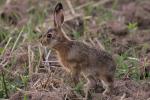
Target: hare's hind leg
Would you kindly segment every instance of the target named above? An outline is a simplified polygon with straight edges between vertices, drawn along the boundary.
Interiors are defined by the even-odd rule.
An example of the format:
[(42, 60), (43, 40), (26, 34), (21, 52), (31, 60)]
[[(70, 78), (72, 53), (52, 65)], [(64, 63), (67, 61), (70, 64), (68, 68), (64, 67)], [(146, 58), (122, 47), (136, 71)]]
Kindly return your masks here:
[(85, 78), (87, 78), (87, 82), (84, 86), (85, 98), (85, 100), (89, 100), (87, 99), (90, 98), (90, 89), (94, 89), (96, 85), (96, 81), (94, 77), (91, 75), (90, 75)]
[(105, 92), (104, 90), (103, 95), (110, 95), (112, 91), (113, 87), (113, 80), (114, 82), (113, 76), (109, 75), (105, 75), (101, 77), (101, 81), (103, 85), (103, 87), (105, 88)]

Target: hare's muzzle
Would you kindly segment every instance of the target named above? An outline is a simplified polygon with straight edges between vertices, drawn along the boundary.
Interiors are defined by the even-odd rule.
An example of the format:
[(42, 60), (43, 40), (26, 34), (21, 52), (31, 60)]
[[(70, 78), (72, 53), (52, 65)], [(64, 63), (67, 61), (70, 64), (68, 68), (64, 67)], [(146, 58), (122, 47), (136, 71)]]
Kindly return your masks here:
[(41, 39), (42, 37), (42, 35), (41, 35), (37, 38)]
[(40, 35), (39, 38), (41, 44), (44, 45), (46, 42), (44, 38), (44, 35)]

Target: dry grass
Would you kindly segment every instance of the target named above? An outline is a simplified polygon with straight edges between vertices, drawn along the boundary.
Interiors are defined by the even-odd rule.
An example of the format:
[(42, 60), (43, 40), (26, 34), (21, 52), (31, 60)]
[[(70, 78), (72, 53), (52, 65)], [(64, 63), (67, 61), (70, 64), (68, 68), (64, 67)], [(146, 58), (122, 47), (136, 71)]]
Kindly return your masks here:
[[(59, 64), (54, 52), (46, 48), (41, 47), (39, 43), (38, 36), (42, 33), (46, 32), (48, 28), (52, 26), (53, 19), (52, 18), (52, 10), (57, 1), (53, 0), (45, 0), (45, 3), (41, 0), (38, 3), (36, 0), (20, 2), (19, 0), (6, 0), (8, 1), (3, 1), (0, 7), (1, 16), (0, 23), (0, 30), (6, 30), (4, 31), (0, 31), (0, 72), (1, 76), (0, 85), (0, 98), (4, 98), (12, 100), (34, 100), (42, 98), (42, 100), (46, 100), (50, 98), (53, 100), (83, 100), (83, 83), (86, 81), (81, 76), (81, 82), (77, 86), (73, 86), (70, 74), (65, 71)], [(93, 91), (93, 100), (128, 100), (126, 99), (135, 100), (146, 100), (150, 99), (150, 84), (149, 80), (150, 66), (150, 62), (149, 58), (150, 54), (150, 41), (149, 34), (150, 30), (146, 27), (150, 27), (145, 21), (145, 17), (148, 23), (150, 22), (150, 18), (142, 16), (144, 14), (137, 13), (134, 18), (140, 17), (140, 23), (136, 20), (131, 19), (132, 23), (128, 23), (128, 16), (130, 16), (130, 13), (122, 11), (121, 6), (129, 10), (131, 9), (137, 12), (142, 10), (148, 17), (149, 6), (147, 6), (150, 2), (147, 0), (148, 4), (143, 5), (144, 0), (142, 3), (135, 3), (137, 6), (131, 6), (130, 1), (108, 0), (80, 0), (80, 2), (77, 0), (73, 1), (65, 0), (61, 2), (65, 5), (65, 13), (66, 17), (64, 25), (64, 29), (71, 38), (80, 40), (98, 49), (106, 50), (112, 54), (116, 60), (117, 66), (116, 79), (114, 92), (111, 97), (106, 97), (101, 94), (102, 92), (99, 86), (97, 90)], [(118, 30), (118, 26), (111, 26), (112, 20), (116, 23), (113, 25), (119, 25), (119, 33)], [(125, 32), (123, 26), (127, 27)], [(4, 34), (5, 32), (9, 33), (5, 36)], [(141, 0), (137, 0), (134, 2), (139, 2)], [(9, 6), (11, 10), (7, 9)], [(121, 20), (125, 18), (124, 22)], [(19, 8), (21, 10), (16, 10)]]

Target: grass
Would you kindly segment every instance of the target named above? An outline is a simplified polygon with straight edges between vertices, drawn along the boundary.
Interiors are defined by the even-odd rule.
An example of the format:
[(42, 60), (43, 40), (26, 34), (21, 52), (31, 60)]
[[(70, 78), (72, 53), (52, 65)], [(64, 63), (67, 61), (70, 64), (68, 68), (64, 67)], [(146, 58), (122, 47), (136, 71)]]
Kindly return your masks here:
[(0, 6), (4, 4), (6, 0), (0, 0)]
[(81, 36), (81, 33), (77, 32), (73, 32), (73, 36), (77, 39)]
[(118, 57), (117, 60), (117, 71), (116, 76), (120, 79), (124, 77), (124, 78), (128, 78), (138, 80), (140, 79), (139, 70), (138, 66), (139, 68), (138, 61), (134, 60), (128, 60), (130, 59), (126, 60), (128, 59), (124, 56), (126, 55), (122, 55)]
[(8, 30), (3, 28), (3, 27), (0, 26), (0, 42), (1, 42), (6, 39), (8, 38), (9, 32)]
[(118, 0), (114, 0), (113, 4), (112, 5), (112, 9), (116, 9), (118, 4)]
[(84, 87), (84, 83), (82, 81), (78, 83), (74, 88), (74, 89), (77, 93), (81, 94), (81, 90), (82, 91)]
[(8, 98), (8, 91), (6, 82), (5, 77), (5, 73), (4, 72), (0, 73), (2, 74), (2, 82), (3, 84), (2, 85), (4, 92), (6, 98)]
[(135, 21), (135, 23), (129, 23), (127, 26), (127, 27), (129, 31), (134, 31), (138, 29), (138, 25)]
[[(16, 29), (12, 26), (6, 26), (6, 24), (5, 23), (1, 23), (0, 28), (0, 42), (5, 40), (6, 41), (2, 44), (4, 45), (0, 45), (0, 55), (4, 49), (4, 47), (8, 40), (10, 36), (13, 38), (8, 48), (13, 48), (13, 52), (14, 51), (19, 47), (22, 42), (22, 39), (18, 38), (18, 42), (17, 40), (16, 42), (18, 35), (19, 37), (19, 33), (22, 33), (26, 35), (26, 41), (30, 43), (37, 40), (40, 33), (36, 32), (35, 31), (35, 27), (42, 24), (45, 20), (48, 15), (48, 8), (43, 8), (45, 7), (40, 8), (40, 7), (33, 11), (33, 10), (29, 12), (29, 20), (25, 26), (24, 24), (24, 28), (19, 29)], [(129, 48), (126, 52), (116, 57), (117, 69), (116, 76), (119, 80), (120, 79), (127, 75), (128, 76), (132, 79), (137, 80), (141, 79), (140, 78), (138, 66), (139, 66), (139, 62), (138, 61), (129, 59), (129, 57), (138, 58), (136, 48)], [(2, 75), (0, 75), (0, 98), (7, 98), (10, 93), (17, 91), (17, 89), (21, 88), (22, 89), (26, 89), (29, 81), (29, 75), (28, 71), (27, 73), (21, 75), (16, 78), (15, 77), (11, 78), (10, 79), (9, 73), (6, 73)], [(99, 12), (98, 17), (100, 16), (99, 22), (103, 21), (107, 21), (113, 19), (112, 12), (103, 8), (104, 7), (99, 7), (95, 10), (99, 10), (100, 14)], [(107, 51), (112, 52), (112, 43), (111, 39), (107, 36), (103, 36), (105, 37), (102, 37), (102, 41), (105, 46)], [(89, 5), (90, 6), (85, 7), (85, 14), (86, 16), (91, 15), (91, 14), (95, 8)], [(138, 29), (137, 23), (129, 23), (128, 25), (128, 29), (132, 31)], [(78, 84), (74, 89), (76, 92), (80, 93), (80, 89), (81, 91), (83, 87), (83, 83), (82, 82)], [(14, 57), (10, 64), (6, 66), (7, 69), (11, 69), (12, 67), (13, 64), (14, 66), (17, 62), (16, 63), (16, 58)], [(38, 48), (35, 48), (35, 55), (36, 53), (35, 60), (37, 60), (33, 63), (37, 63), (40, 57), (39, 53), (37, 53), (38, 49), (37, 51)], [(77, 32), (73, 33), (73, 34), (75, 38), (79, 38), (81, 34)], [(115, 9), (117, 4), (118, 0), (115, 0), (115, 1), (112, 8)], [(145, 51), (149, 46), (145, 44), (143, 47), (143, 51)], [(28, 68), (27, 64), (24, 64), (25, 69), (29, 69)], [(0, 0), (0, 6), (4, 1), (6, 0)], [(26, 95), (24, 95), (24, 100), (26, 100), (28, 99)], [(86, 31), (89, 31), (87, 30), (89, 29), (85, 28)], [(15, 40), (17, 45), (13, 45), (15, 44)]]
[(21, 77), (20, 75), (23, 86), (24, 87), (26, 88), (28, 84), (29, 78), (29, 76), (27, 75), (21, 75)]

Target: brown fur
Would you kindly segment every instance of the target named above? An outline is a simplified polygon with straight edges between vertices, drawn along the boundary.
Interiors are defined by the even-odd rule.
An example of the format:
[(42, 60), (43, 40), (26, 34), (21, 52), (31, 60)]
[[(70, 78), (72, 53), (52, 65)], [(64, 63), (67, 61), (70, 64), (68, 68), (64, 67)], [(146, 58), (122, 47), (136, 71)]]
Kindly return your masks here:
[(58, 3), (55, 8), (54, 15), (54, 29), (51, 29), (45, 34), (41, 37), (41, 43), (46, 46), (53, 49), (57, 52), (58, 59), (59, 59), (61, 64), (67, 69), (71, 72), (73, 80), (77, 84), (79, 80), (79, 75), (82, 73), (87, 80), (87, 84), (85, 86), (86, 99), (88, 96), (88, 91), (96, 85), (97, 80), (101, 80), (103, 84), (105, 89), (104, 94), (110, 93), (113, 86), (114, 76), (115, 71), (116, 69), (116, 65), (111, 55), (106, 52), (102, 50), (91, 47), (81, 42), (77, 41), (70, 40), (62, 30), (61, 25), (62, 27), (63, 18), (64, 20), (62, 4), (60, 3)]

